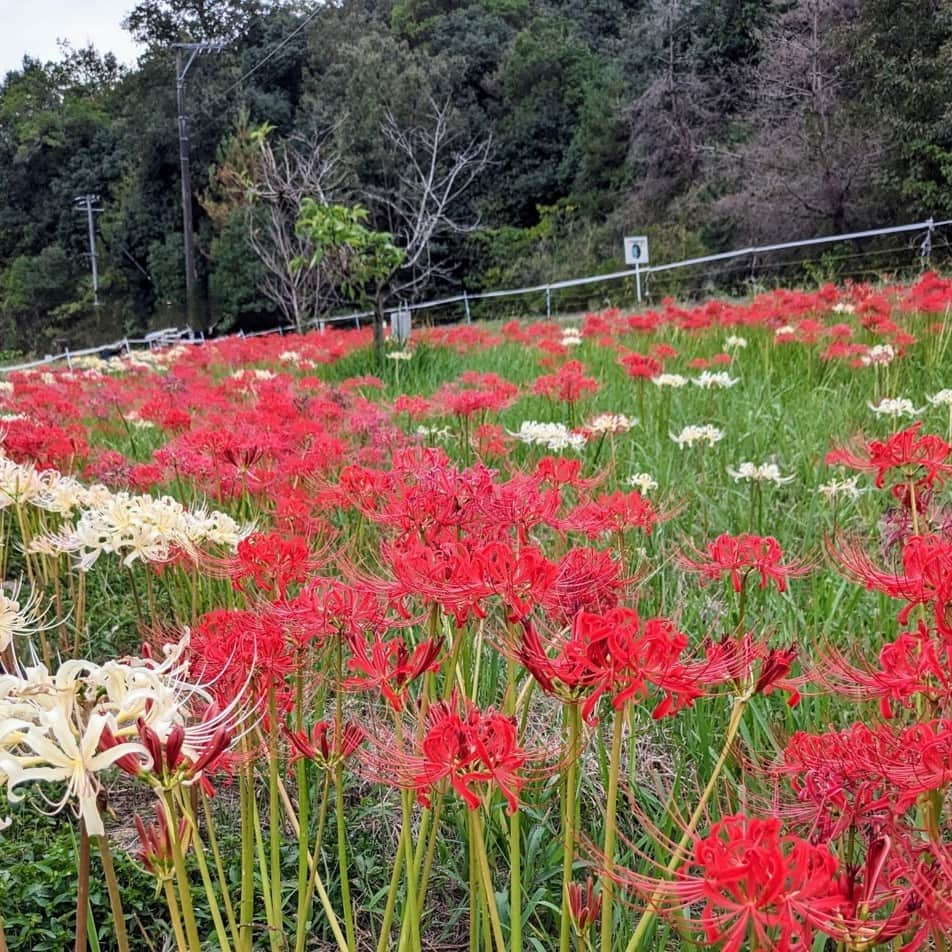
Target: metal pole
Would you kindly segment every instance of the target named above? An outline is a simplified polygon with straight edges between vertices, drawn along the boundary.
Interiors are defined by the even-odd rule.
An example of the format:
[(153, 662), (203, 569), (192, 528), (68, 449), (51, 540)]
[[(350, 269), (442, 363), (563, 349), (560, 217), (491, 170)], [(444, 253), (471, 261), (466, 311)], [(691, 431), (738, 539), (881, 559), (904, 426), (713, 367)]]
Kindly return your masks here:
[(465, 314), (465, 318), (467, 325), (472, 323), (470, 307), (468, 296), (466, 291), (464, 289), (463, 294), (463, 298)]
[(636, 294), (637, 301), (640, 305), (642, 302), (642, 292), (640, 266), (636, 261), (635, 266)]
[(545, 289), (546, 297), (546, 315), (547, 319), (551, 319), (551, 288), (547, 286)]

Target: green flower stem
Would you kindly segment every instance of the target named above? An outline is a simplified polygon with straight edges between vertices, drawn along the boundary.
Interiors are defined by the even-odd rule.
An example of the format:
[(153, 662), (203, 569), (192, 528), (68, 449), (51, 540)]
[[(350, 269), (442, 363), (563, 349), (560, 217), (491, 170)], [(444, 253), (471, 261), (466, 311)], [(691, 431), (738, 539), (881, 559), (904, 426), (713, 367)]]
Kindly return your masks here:
[(605, 867), (602, 875), (601, 952), (610, 952), (612, 943), (613, 905), (613, 885), (612, 876), (614, 861), (616, 833), (617, 803), (624, 718), (624, 710), (614, 712), (611, 748), (609, 763), (609, 775), (603, 848)]
[(187, 797), (179, 789), (179, 807), (189, 826), (194, 847), (194, 853), (202, 880), (221, 952), (231, 952), (231, 946), (228, 938), (217, 897), (208, 868), (205, 856), (205, 847), (200, 835), (197, 822)]
[(122, 903), (111, 852), (108, 842), (104, 836), (99, 836), (97, 840), (106, 882), (114, 924), (116, 942), (119, 952), (129, 952), (129, 946)]
[[(296, 766), (296, 774), (299, 820), (297, 833), (298, 843), (298, 895), (295, 946), (296, 952), (300, 952), (303, 947), (306, 931), (306, 923), (309, 915), (308, 896), (310, 877), (310, 859), (308, 835), (309, 831), (310, 795), (307, 773), (307, 761), (303, 757), (298, 759)], [(304, 652), (299, 650), (297, 660), (297, 673), (295, 691), (296, 730), (304, 730), (303, 714), (304, 705), (303, 690), (303, 682)]]
[(385, 906), (383, 919), (381, 923), (377, 948), (377, 952), (386, 952), (390, 944), (390, 931), (396, 899), (404, 863), (405, 853), (405, 843), (408, 833), (405, 825), (401, 823), (401, 829), (393, 864), (393, 868)]
[[(318, 815), (318, 824), (312, 852), (308, 860), (309, 877), (306, 886), (305, 902), (297, 924), (295, 952), (303, 952), (306, 946), (308, 927), (313, 901), (314, 894), (319, 878), (318, 868), (329, 803), (329, 789), (331, 776), (329, 771), (325, 769)], [(335, 914), (334, 922), (338, 921)]]
[(77, 877), (77, 899), (74, 952), (86, 952), (87, 944), (87, 930), (89, 910), (89, 888), (90, 844), (89, 837), (84, 820), (80, 819), (80, 835)]
[(577, 793), (578, 753), (580, 729), (580, 713), (577, 705), (571, 704), (564, 707), (566, 724), (568, 764), (565, 780), (562, 823), (563, 829), (563, 873), (559, 952), (570, 952), (571, 928), (571, 920), (569, 902), (569, 884), (572, 882), (575, 846), (577, 811)]
[(272, 949), (278, 952), (282, 945), (284, 930), (281, 889), (282, 880), (281, 861), (281, 831), (280, 824), (278, 718), (275, 686), (271, 683), (268, 694), (269, 735), (268, 739), (269, 793), (269, 833), (271, 909), (269, 937)]
[(188, 947), (182, 925), (178, 902), (176, 896), (174, 887), (171, 879), (165, 878), (163, 881), (163, 887), (167, 904), (169, 910), (172, 927), (176, 942), (178, 952), (188, 952)]
[(228, 924), (235, 941), (236, 947), (241, 947), (241, 939), (227, 878), (221, 856), (213, 813), (208, 797), (202, 789), (200, 793), (206, 828), (208, 832), (209, 844), (211, 848)]
[(272, 907), (272, 898), (269, 871), (260, 814), (256, 799), (252, 793), (252, 814), (255, 836), (255, 846), (258, 864), (258, 869), (261, 880), (261, 889), (265, 910), (265, 916), (269, 931), (269, 939), (272, 943), (274, 939), (271, 934), (273, 930), (274, 915)]
[(169, 834), (183, 920), (190, 952), (201, 952), (201, 942), (199, 937), (182, 845), (178, 833), (178, 824), (173, 802), (169, 793), (164, 790), (161, 795), (161, 801), (164, 811)]
[(412, 839), (412, 791), (401, 791), (403, 811), (403, 825), (407, 831), (404, 846), (406, 877), (406, 894), (404, 914), (404, 924), (399, 947), (401, 951), (408, 948), (412, 952), (419, 952), (421, 945), (419, 928), (420, 924), (420, 915), (417, 900), (418, 892), (414, 864), (414, 849)]
[[(335, 799), (338, 859), (344, 918), (348, 947), (352, 952), (356, 952), (356, 938), (353, 908), (351, 900), (346, 842), (346, 822), (344, 814), (343, 762), (338, 758), (334, 771)], [(343, 679), (343, 651), (342, 638), (338, 636), (336, 644), (336, 677), (335, 734), (337, 747), (341, 745), (344, 734), (342, 685)]]
[(521, 812), (517, 809), (509, 819), (510, 828), (509, 832), (510, 860), (510, 948), (511, 952), (522, 952), (522, 895), (521, 872)]
[[(671, 875), (682, 861), (685, 849), (693, 837), (697, 825), (712, 795), (733, 743), (740, 727), (744, 711), (751, 696), (750, 691), (735, 699), (723, 746), (710, 778), (695, 809), (690, 818), (682, 836), (665, 868), (665, 875)], [(646, 934), (657, 913), (657, 905), (662, 895), (659, 891), (651, 896), (647, 907), (642, 915), (624, 952), (639, 952)]]
[(246, 767), (241, 771), (240, 782), (241, 854), (241, 884), (240, 895), (239, 944), (242, 952), (252, 952), (253, 944), (252, 932), (254, 915), (254, 829), (252, 817), (252, 807), (254, 794), (253, 777), (253, 769), (249, 756), (247, 739), (242, 739), (242, 752), (246, 758)]
[(420, 875), (418, 889), (418, 908), (424, 908), (426, 895), (430, 876), (435, 855), (440, 819), (444, 802), (444, 796), (441, 790), (435, 794), (436, 803), (432, 815), (432, 824), (426, 850), (422, 871)]
[(338, 762), (334, 771), (335, 800), (338, 859), (343, 908), (348, 947), (351, 952), (356, 952), (356, 938), (353, 908), (351, 900), (346, 843), (346, 819), (344, 813), (344, 794), (343, 771), (342, 763)]
[(471, 848), (475, 850), (481, 882), (481, 889), (488, 915), (495, 945), (497, 952), (507, 952), (497, 905), (485, 846), (482, 816), (479, 808), (469, 811)]

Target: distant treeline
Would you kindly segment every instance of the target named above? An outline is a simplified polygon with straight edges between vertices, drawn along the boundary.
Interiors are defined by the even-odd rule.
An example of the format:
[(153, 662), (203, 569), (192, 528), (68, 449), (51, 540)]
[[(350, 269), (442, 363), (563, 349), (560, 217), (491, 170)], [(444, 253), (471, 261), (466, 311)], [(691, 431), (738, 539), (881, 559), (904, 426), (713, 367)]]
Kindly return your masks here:
[[(308, 252), (293, 227), (303, 198), (367, 208), (369, 225), (402, 241), (413, 223), (425, 232), (409, 296), (542, 282), (619, 267), (623, 234), (649, 234), (654, 260), (675, 259), (743, 244), (838, 232), (952, 214), (952, 0), (347, 0), (324, 4), (229, 0), (143, 0), (124, 23), (146, 51), (135, 69), (122, 69), (109, 53), (66, 47), (57, 63), (26, 59), (0, 85), (0, 346), (40, 350), (186, 320), (174, 43), (223, 41), (221, 53), (199, 52), (188, 73), (187, 100), (201, 322), (219, 329), (272, 325), (288, 318), (288, 294), (307, 317), (347, 304), (347, 289), (299, 272), (289, 290), (287, 262)], [(98, 194), (96, 222), (101, 307), (93, 308), (86, 219), (74, 199)], [(454, 187), (438, 221), (432, 206), (450, 176)]]

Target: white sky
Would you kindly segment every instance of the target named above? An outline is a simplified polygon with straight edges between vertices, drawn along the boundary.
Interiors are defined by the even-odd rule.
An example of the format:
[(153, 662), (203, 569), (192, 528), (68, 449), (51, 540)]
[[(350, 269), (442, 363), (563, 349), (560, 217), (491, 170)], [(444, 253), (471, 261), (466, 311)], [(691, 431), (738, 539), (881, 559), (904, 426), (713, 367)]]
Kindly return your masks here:
[(121, 63), (132, 64), (139, 52), (129, 36), (120, 26), (120, 22), (135, 4), (135, 0), (0, 0), (0, 81), (9, 70), (19, 68), (25, 53), (45, 61), (59, 58), (57, 39), (65, 39), (78, 48), (92, 42), (100, 52), (113, 51)]

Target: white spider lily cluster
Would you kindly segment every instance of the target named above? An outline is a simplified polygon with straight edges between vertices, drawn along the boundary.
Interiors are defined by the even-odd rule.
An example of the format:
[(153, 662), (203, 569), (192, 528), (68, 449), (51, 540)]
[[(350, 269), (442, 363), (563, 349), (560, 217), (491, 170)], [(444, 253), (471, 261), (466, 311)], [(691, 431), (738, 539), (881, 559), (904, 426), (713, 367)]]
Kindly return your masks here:
[(952, 389), (943, 389), (935, 394), (927, 397), (928, 402), (934, 406), (945, 406), (952, 407)]
[(726, 372), (717, 372), (705, 371), (695, 378), (690, 382), (703, 389), (720, 389), (733, 387), (739, 382), (739, 378), (733, 378)]
[(552, 451), (557, 452), (568, 449), (580, 451), (584, 448), (587, 442), (585, 436), (574, 432), (562, 423), (551, 423), (532, 421), (523, 421), (518, 431), (514, 432), (509, 431), (511, 436), (524, 443), (531, 445), (541, 445)]
[(685, 446), (692, 447), (698, 443), (705, 443), (711, 446), (723, 439), (724, 435), (723, 431), (709, 424), (703, 425), (693, 425), (685, 426), (679, 434), (668, 433), (670, 437), (682, 450)]
[(581, 331), (577, 328), (572, 326), (562, 328), (562, 337), (561, 342), (564, 347), (574, 347), (582, 345)]
[(684, 386), (689, 382), (688, 378), (679, 374), (668, 373), (664, 373), (651, 378), (652, 382), (659, 387), (680, 388)]
[(736, 335), (732, 335), (725, 338), (724, 345), (725, 350), (740, 349), (748, 347), (748, 341), (744, 338)]
[(110, 661), (100, 666), (86, 660), (68, 660), (52, 673), (42, 663), (13, 674), (0, 674), (0, 786), (6, 785), (8, 799), (15, 803), (24, 797), (20, 787), (37, 781), (65, 783), (61, 798), (47, 802), (54, 812), (71, 803), (84, 821), (89, 835), (103, 835), (104, 830), (97, 800), (102, 787), (101, 774), (121, 760), (147, 771), (152, 760), (139, 735), (139, 722), (147, 726), (162, 743), (177, 724), (184, 730), (183, 755), (197, 762), (212, 730), (234, 723), (234, 709), (198, 725), (188, 726), (194, 700), (206, 705), (211, 697), (185, 682), (181, 658), (186, 641), (170, 648), (162, 663), (144, 659)]
[(873, 347), (865, 354), (860, 359), (863, 366), (887, 366), (896, 358), (896, 350), (890, 344), (881, 344)]
[(742, 462), (736, 470), (728, 466), (727, 471), (735, 481), (762, 482), (769, 482), (779, 485), (791, 482), (796, 478), (792, 476), (783, 476), (777, 464), (770, 462), (757, 465), (751, 462)]
[(622, 433), (628, 431), (638, 424), (638, 419), (620, 414), (605, 413), (597, 416), (585, 425), (585, 431), (597, 435)]
[(74, 522), (54, 532), (34, 538), (29, 547), (31, 552), (54, 555), (69, 553), (75, 556), (79, 570), (88, 571), (103, 553), (118, 554), (126, 567), (137, 561), (165, 563), (180, 552), (196, 560), (203, 547), (209, 545), (235, 551), (239, 542), (251, 531), (251, 527), (243, 528), (228, 515), (220, 511), (188, 510), (171, 496), (156, 497), (117, 492), (97, 505), (82, 510)]
[(656, 479), (650, 473), (637, 473), (628, 477), (627, 481), (629, 485), (637, 489), (642, 495), (646, 495), (653, 490), (657, 489), (659, 485)]
[(868, 403), (868, 408), (878, 415), (888, 416), (892, 418), (907, 416), (913, 417), (922, 412), (922, 408), (916, 408), (908, 398), (884, 398), (876, 404)]
[(828, 500), (834, 500), (841, 497), (851, 500), (857, 499), (863, 491), (858, 485), (860, 475), (855, 475), (850, 477), (834, 478), (828, 483), (819, 485), (816, 491)]
[(234, 552), (239, 542), (254, 530), (252, 526), (243, 527), (222, 511), (186, 508), (173, 497), (112, 491), (101, 485), (86, 486), (70, 476), (64, 476), (54, 470), (37, 471), (31, 464), (19, 464), (0, 454), (0, 510), (13, 506), (29, 506), (55, 514), (68, 521), (57, 530), (39, 534), (30, 541), (30, 552), (52, 555), (76, 554), (79, 568), (87, 571), (103, 553), (119, 554), (127, 566), (136, 561), (165, 562), (181, 551), (194, 558), (207, 546)]

